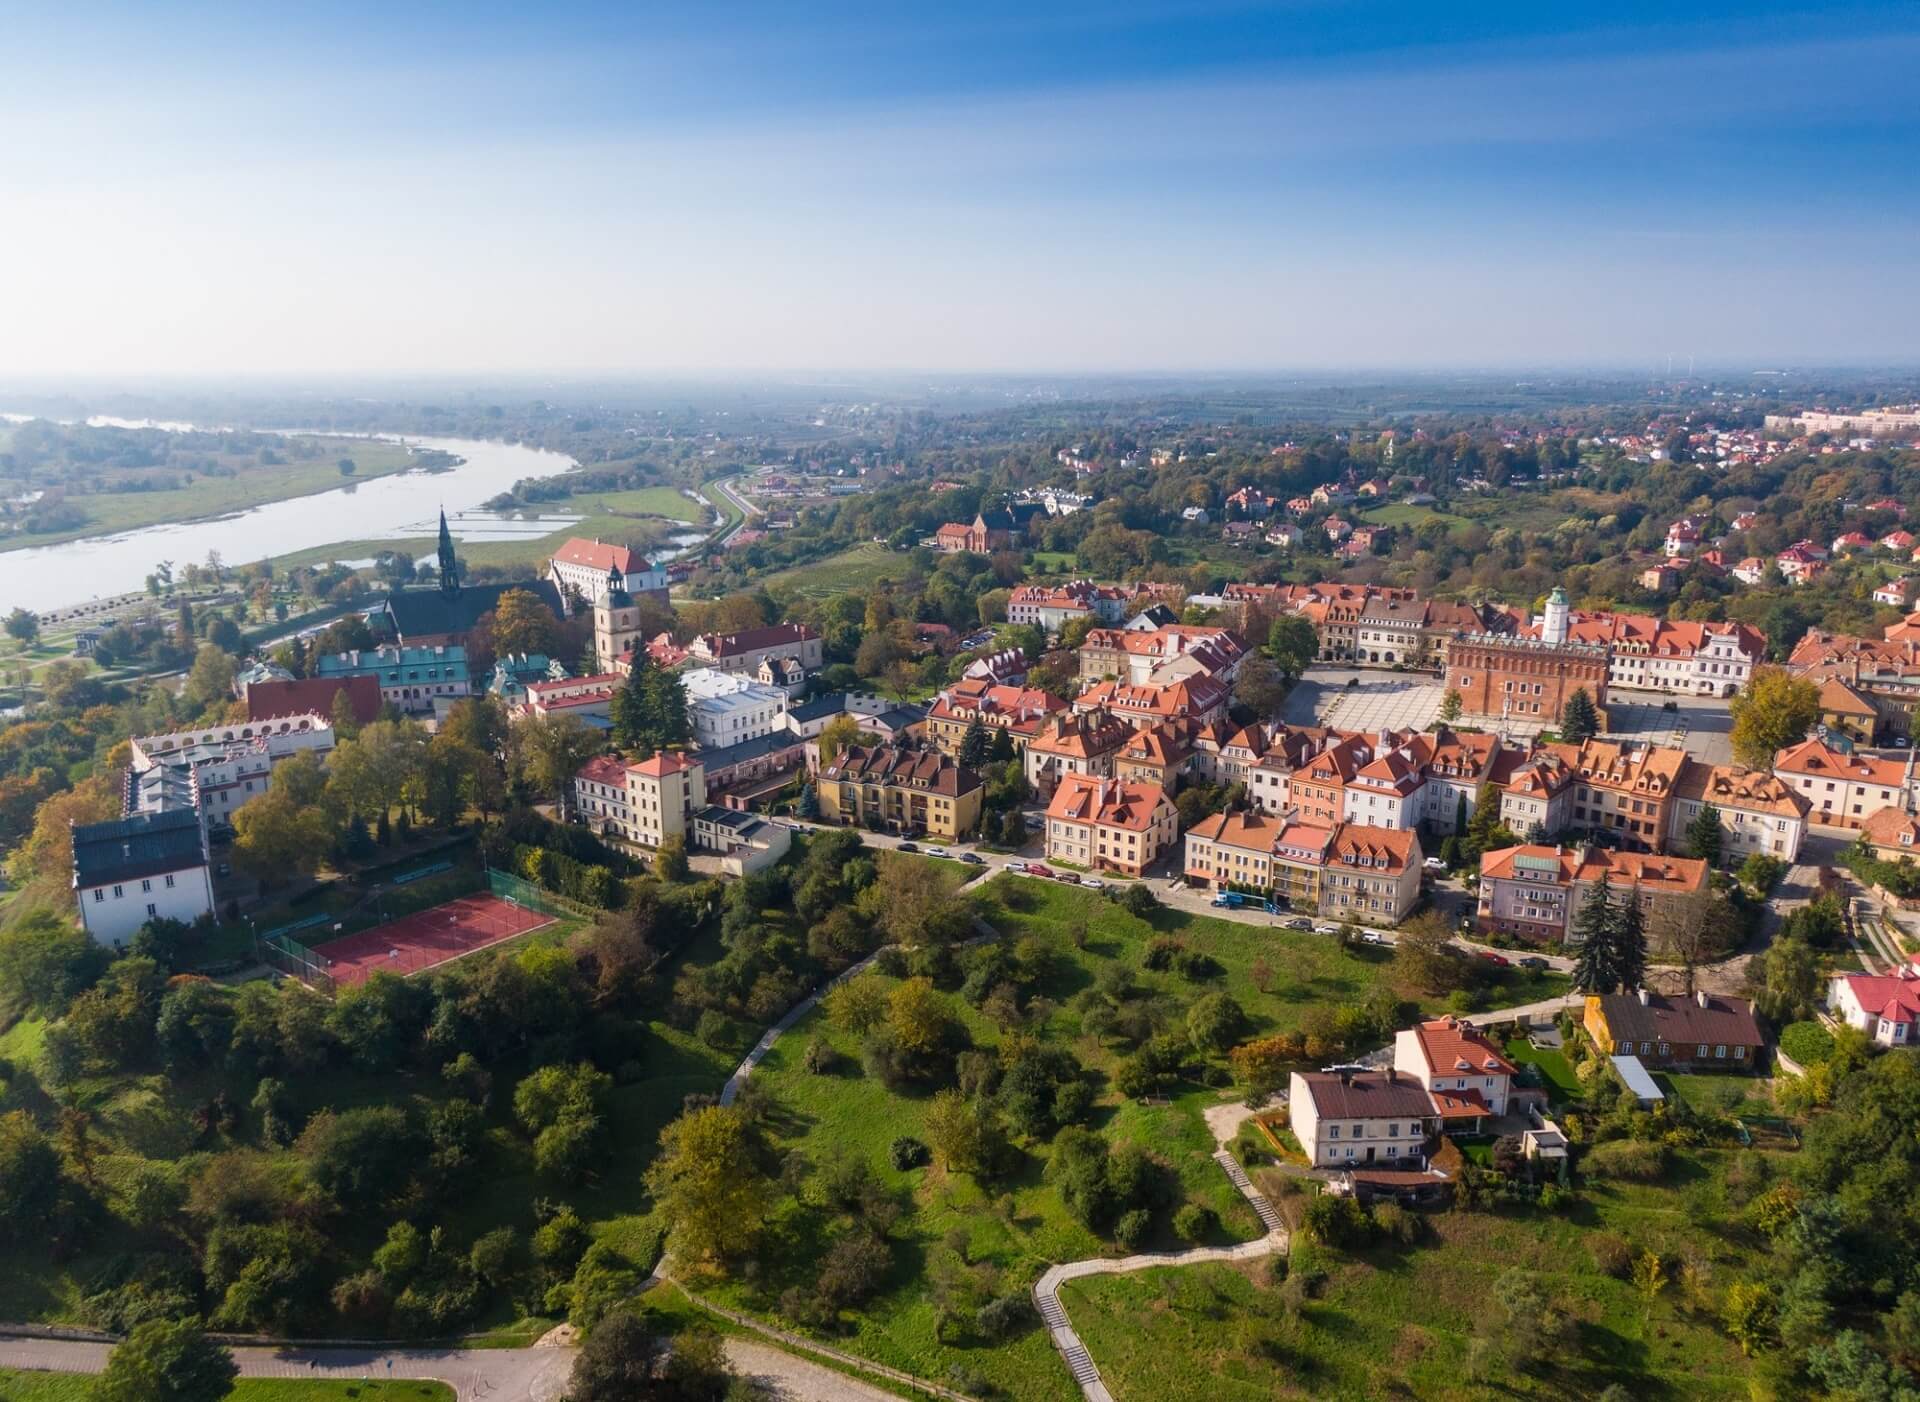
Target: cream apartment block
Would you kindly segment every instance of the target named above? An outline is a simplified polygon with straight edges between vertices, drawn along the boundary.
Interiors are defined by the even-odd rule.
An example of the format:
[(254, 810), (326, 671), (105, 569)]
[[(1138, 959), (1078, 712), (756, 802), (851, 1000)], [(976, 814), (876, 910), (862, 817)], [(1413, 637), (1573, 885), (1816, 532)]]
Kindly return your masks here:
[(1710, 766), (1689, 761), (1676, 786), (1670, 837), (1674, 844), (1683, 844), (1686, 829), (1709, 803), (1718, 812), (1723, 836), (1722, 865), (1736, 866), (1749, 855), (1759, 853), (1791, 863), (1797, 859), (1811, 809), (1811, 800), (1774, 774), (1731, 766)]
[(703, 762), (676, 752), (663, 752), (643, 761), (627, 763), (615, 756), (598, 756), (575, 774), (574, 801), (578, 817), (603, 835), (655, 849), (669, 838), (679, 836), (692, 845), (692, 816), (707, 806)]
[(1428, 1145), (1438, 1129), (1440, 1118), (1431, 1095), (1417, 1080), (1394, 1069), (1379, 1071), (1344, 1070), (1291, 1073), (1288, 1103), (1291, 1127), (1312, 1166), (1320, 1168), (1393, 1167), (1416, 1170), (1425, 1167)]
[(1826, 736), (1816, 736), (1781, 751), (1775, 758), (1773, 774), (1809, 804), (1808, 822), (1821, 826), (1856, 829), (1883, 807), (1902, 807), (1911, 779), (1911, 761), (1879, 758), (1833, 747)]
[(1095, 779), (1070, 775), (1062, 778), (1046, 811), (1046, 857), (1095, 870), (1138, 876), (1178, 837), (1178, 818), (1174, 805), (1158, 785)]

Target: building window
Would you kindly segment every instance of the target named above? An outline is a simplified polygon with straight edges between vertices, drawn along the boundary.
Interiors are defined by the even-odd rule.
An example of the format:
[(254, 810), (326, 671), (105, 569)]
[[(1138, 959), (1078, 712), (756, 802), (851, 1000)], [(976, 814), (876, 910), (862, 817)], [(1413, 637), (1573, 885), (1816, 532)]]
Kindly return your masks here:
[(113, 887), (113, 894), (116, 899), (123, 897), (123, 887), (116, 883)]
[(104, 901), (104, 890), (101, 888), (95, 888), (93, 892), (93, 898), (96, 903), (100, 903)]

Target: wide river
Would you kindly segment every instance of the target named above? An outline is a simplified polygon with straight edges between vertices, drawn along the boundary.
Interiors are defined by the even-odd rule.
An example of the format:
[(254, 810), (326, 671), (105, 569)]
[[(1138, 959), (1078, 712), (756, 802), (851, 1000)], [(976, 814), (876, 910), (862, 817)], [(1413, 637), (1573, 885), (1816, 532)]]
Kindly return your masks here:
[(444, 450), (465, 460), (461, 466), (442, 472), (408, 472), (352, 483), (316, 494), (270, 503), (214, 519), (156, 526), (53, 545), (0, 552), (0, 615), (16, 607), (43, 611), (144, 589), (146, 578), (160, 561), (172, 561), (177, 571), (188, 563), (203, 563), (213, 551), (229, 566), (342, 542), (434, 536), (443, 506), (456, 539), (493, 540), (548, 534), (575, 517), (552, 513), (535, 520), (518, 520), (479, 510), (480, 505), (525, 478), (552, 476), (577, 466), (572, 458), (559, 453), (493, 441), (409, 437), (401, 440), (420, 448)]

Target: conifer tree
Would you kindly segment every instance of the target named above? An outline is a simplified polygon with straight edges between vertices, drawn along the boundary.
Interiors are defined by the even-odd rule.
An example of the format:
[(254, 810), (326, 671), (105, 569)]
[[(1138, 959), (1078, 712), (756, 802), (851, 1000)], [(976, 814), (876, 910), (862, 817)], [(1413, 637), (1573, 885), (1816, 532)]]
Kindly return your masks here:
[(1584, 687), (1578, 687), (1569, 696), (1563, 708), (1560, 730), (1562, 740), (1571, 743), (1579, 743), (1594, 737), (1598, 731), (1598, 714), (1591, 696)]
[(1636, 891), (1630, 887), (1613, 909), (1611, 939), (1615, 973), (1620, 991), (1629, 990), (1643, 986), (1645, 980), (1647, 953), (1644, 916)]
[(1617, 925), (1611, 905), (1608, 876), (1603, 872), (1601, 880), (1591, 887), (1575, 917), (1574, 934), (1579, 942), (1579, 950), (1572, 976), (1573, 987), (1589, 993), (1604, 994), (1616, 992), (1620, 986), (1618, 962), (1614, 942)]
[(678, 672), (665, 668), (652, 668), (643, 683), (648, 725), (653, 743), (660, 748), (687, 743), (691, 736), (684, 686)]
[(961, 766), (978, 771), (989, 757), (990, 741), (984, 727), (977, 718), (969, 724), (959, 748), (958, 761)]
[(1707, 861), (1710, 867), (1719, 867), (1723, 853), (1723, 832), (1719, 810), (1712, 803), (1706, 803), (1686, 828), (1686, 843), (1691, 856)]
[(635, 669), (614, 694), (611, 705), (612, 734), (615, 745), (623, 749), (635, 748), (644, 740), (650, 731), (647, 699), (645, 695), (645, 673), (636, 663)]

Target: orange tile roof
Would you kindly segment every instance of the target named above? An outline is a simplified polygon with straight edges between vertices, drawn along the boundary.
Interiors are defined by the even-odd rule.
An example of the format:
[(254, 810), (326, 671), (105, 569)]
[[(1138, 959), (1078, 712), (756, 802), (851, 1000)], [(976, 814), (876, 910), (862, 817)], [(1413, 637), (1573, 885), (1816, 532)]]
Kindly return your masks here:
[(1414, 1037), (1430, 1072), (1445, 1075), (1515, 1075), (1517, 1069), (1489, 1040), (1470, 1025), (1450, 1016), (1420, 1023), (1413, 1029)]
[(1803, 819), (1811, 808), (1810, 802), (1772, 773), (1745, 769), (1739, 766), (1710, 766), (1695, 762), (1688, 765), (1676, 790), (1680, 796), (1713, 804), (1717, 807), (1751, 811), (1759, 810)]
[(1163, 805), (1172, 806), (1158, 784), (1096, 779), (1077, 775), (1064, 776), (1047, 809), (1048, 818), (1097, 826), (1142, 831), (1149, 829)]
[(554, 552), (553, 559), (558, 562), (588, 567), (607, 572), (617, 569), (623, 574), (631, 572), (643, 572), (651, 568), (649, 561), (628, 547), (579, 538), (571, 538)]
[[(1556, 846), (1521, 845), (1482, 853), (1480, 869), (1483, 880), (1519, 878), (1522, 874), (1535, 879), (1551, 879), (1564, 883), (1572, 881), (1578, 866), (1577, 854)], [(1524, 869), (1521, 862), (1524, 857), (1531, 870)], [(1549, 863), (1552, 875), (1548, 875)]]
[(1888, 849), (1920, 851), (1920, 819), (1895, 806), (1886, 806), (1869, 815), (1863, 824), (1861, 832), (1862, 840), (1871, 845)]
[(1612, 884), (1679, 893), (1695, 892), (1706, 889), (1709, 865), (1702, 859), (1628, 852), (1594, 848), (1583, 854), (1575, 879), (1579, 883), (1595, 883), (1605, 876)]
[(1856, 753), (1846, 754), (1831, 748), (1822, 738), (1814, 737), (1781, 751), (1775, 758), (1774, 770), (1814, 777), (1833, 778), (1897, 788), (1905, 784), (1906, 762)]
[(661, 751), (647, 759), (628, 766), (631, 771), (648, 777), (661, 778), (700, 767), (701, 763), (699, 759), (674, 751)]
[(1413, 831), (1347, 823), (1337, 828), (1329, 859), (1331, 864), (1378, 870), (1403, 871), (1414, 858), (1417, 848), (1417, 836)]

